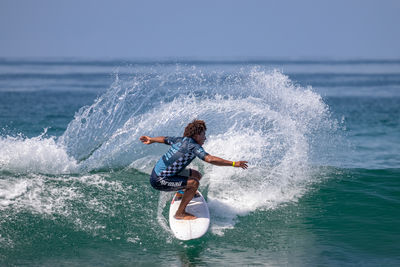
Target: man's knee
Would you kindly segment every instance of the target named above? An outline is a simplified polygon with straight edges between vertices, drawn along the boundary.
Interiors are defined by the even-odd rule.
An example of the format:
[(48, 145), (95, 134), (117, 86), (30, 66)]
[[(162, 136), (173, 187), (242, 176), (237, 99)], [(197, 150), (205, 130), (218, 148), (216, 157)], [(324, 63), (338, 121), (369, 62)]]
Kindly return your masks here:
[(202, 177), (202, 175), (199, 171), (195, 170), (192, 169), (191, 172), (191, 176), (189, 176), (198, 180), (200, 180)]
[(187, 183), (187, 187), (189, 188), (193, 188), (197, 189), (198, 188), (200, 183), (199, 184), (199, 180), (193, 177), (192, 177), (188, 179)]

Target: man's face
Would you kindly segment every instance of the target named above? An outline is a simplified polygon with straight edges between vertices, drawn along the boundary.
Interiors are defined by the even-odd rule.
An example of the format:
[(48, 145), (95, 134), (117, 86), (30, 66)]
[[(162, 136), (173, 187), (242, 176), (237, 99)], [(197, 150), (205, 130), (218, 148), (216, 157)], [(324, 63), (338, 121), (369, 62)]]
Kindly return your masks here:
[(204, 143), (206, 139), (205, 132), (204, 130), (203, 132), (202, 132), (199, 134), (193, 136), (193, 138), (196, 142), (202, 146)]

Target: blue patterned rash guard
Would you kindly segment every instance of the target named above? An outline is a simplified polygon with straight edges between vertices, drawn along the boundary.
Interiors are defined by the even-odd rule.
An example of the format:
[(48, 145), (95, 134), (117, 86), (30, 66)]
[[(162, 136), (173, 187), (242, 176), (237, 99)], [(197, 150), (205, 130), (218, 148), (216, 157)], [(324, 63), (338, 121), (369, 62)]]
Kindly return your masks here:
[(165, 137), (164, 143), (170, 145), (171, 145), (170, 149), (160, 158), (156, 165), (154, 169), (155, 174), (159, 177), (167, 177), (174, 176), (181, 172), (188, 165), (192, 162), (195, 157), (205, 160), (205, 158), (208, 154), (195, 140), (189, 137)]

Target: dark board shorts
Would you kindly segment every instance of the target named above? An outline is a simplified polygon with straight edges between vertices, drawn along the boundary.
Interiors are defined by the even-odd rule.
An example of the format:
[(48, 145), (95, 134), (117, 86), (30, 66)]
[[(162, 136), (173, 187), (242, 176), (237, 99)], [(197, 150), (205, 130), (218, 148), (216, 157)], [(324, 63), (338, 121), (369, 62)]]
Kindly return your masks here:
[(188, 178), (191, 176), (192, 170), (190, 169), (185, 169), (178, 173), (178, 174), (171, 176), (157, 176), (157, 175), (153, 169), (152, 173), (150, 177), (150, 183), (154, 189), (162, 191), (175, 191), (186, 188)]

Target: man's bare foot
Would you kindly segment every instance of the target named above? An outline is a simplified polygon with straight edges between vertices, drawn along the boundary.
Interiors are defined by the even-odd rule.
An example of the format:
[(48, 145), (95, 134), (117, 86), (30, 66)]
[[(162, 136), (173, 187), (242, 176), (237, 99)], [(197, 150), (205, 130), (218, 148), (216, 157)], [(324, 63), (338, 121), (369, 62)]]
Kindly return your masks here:
[(193, 220), (197, 218), (197, 217), (189, 213), (185, 212), (182, 214), (175, 214), (174, 218), (175, 217), (177, 219), (189, 220)]

